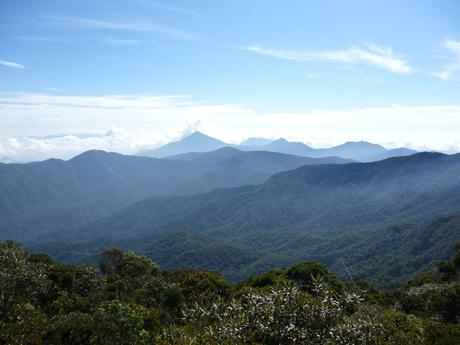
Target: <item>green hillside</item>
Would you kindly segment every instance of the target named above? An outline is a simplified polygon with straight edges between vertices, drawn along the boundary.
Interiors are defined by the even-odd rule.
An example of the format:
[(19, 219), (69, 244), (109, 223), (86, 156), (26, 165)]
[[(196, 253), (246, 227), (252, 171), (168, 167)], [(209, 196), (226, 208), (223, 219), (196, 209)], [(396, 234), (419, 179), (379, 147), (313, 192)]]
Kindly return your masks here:
[[(218, 151), (200, 154), (200, 161), (181, 159), (159, 159), (144, 157), (128, 156), (100, 151), (88, 151), (68, 161), (54, 159), (41, 162), (25, 164), (0, 164), (0, 239), (16, 239), (33, 243), (49, 237), (64, 239), (76, 229), (84, 225), (115, 213), (132, 204), (148, 197), (163, 195), (183, 195), (201, 193), (220, 187), (231, 187), (249, 184), (260, 184), (276, 172), (288, 170), (307, 164), (344, 163), (349, 161), (338, 158), (325, 159), (315, 159), (265, 152), (244, 152), (234, 149)], [(218, 163), (214, 160), (216, 156), (220, 157)]]
[(82, 228), (69, 246), (48, 243), (35, 248), (46, 251), (67, 262), (90, 261), (99, 250), (114, 245), (147, 255), (166, 267), (196, 267), (216, 269), (234, 281), (239, 281), (251, 274), (307, 259), (321, 260), (343, 278), (346, 274), (346, 266), (355, 276), (362, 276), (386, 288), (398, 286), (410, 276), (427, 268), (434, 261), (450, 256), (449, 244), (459, 238), (460, 190), (460, 155), (446, 155), (431, 153), (422, 153), (407, 157), (394, 158), (374, 163), (356, 163), (341, 165), (304, 166), (294, 170), (277, 174), (261, 185), (215, 190), (205, 194), (180, 197), (159, 197), (145, 200), (109, 217)]

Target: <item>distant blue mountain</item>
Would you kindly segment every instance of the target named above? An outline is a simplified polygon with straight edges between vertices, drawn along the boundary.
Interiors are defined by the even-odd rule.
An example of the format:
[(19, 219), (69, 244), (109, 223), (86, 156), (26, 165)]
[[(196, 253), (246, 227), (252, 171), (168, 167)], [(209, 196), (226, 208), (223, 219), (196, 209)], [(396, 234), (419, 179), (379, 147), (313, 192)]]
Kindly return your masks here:
[(16, 162), (12, 159), (6, 156), (2, 155), (0, 155), (0, 163), (14, 163)]
[(382, 154), (388, 151), (387, 149), (380, 145), (367, 142), (363, 141), (357, 142), (347, 142), (343, 144), (329, 148), (323, 149), (317, 149), (313, 154), (314, 157), (320, 157), (332, 155), (353, 159), (360, 161), (372, 161), (375, 156)]
[(256, 146), (267, 145), (269, 144), (274, 141), (271, 139), (262, 138), (258, 137), (251, 137), (240, 143), (241, 146)]
[(290, 142), (283, 138), (279, 139), (271, 142), (271, 143), (257, 147), (258, 150), (263, 150), (301, 156), (306, 156), (313, 157), (316, 150), (312, 148), (307, 145), (300, 142)]
[(229, 145), (222, 141), (206, 135), (198, 131), (178, 141), (175, 141), (155, 149), (141, 151), (137, 155), (145, 156), (150, 157), (160, 158), (191, 152), (207, 152), (216, 150)]
[(363, 141), (355, 142), (347, 142), (343, 144), (329, 148), (314, 148), (300, 142), (292, 142), (282, 138), (276, 140), (272, 140), (263, 138), (250, 138), (244, 141), (239, 145), (232, 145), (199, 132), (196, 132), (191, 135), (184, 138), (178, 141), (172, 142), (158, 148), (139, 152), (138, 155), (160, 158), (192, 152), (207, 152), (219, 149), (223, 147), (233, 147), (245, 151), (266, 151), (313, 158), (338, 157), (365, 162), (375, 161), (397, 156), (406, 156), (416, 153), (417, 151), (405, 148), (389, 150), (380, 145)]
[(395, 149), (387, 150), (383, 152), (376, 155), (370, 157), (369, 161), (376, 161), (393, 157), (404, 156), (408, 156), (417, 153), (417, 151), (415, 150), (410, 149), (406, 148), (397, 148)]

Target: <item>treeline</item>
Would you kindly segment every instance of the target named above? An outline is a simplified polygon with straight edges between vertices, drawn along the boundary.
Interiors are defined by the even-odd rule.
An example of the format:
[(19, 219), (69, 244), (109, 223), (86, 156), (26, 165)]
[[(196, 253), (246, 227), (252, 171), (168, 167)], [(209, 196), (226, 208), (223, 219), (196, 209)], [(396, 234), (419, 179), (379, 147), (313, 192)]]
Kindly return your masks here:
[(314, 262), (305, 262), (252, 277), (238, 285), (232, 284), (216, 272), (197, 270), (162, 270), (148, 258), (116, 249), (104, 250), (98, 267), (67, 265), (53, 261), (48, 255), (28, 253), (17, 242), (0, 242), (0, 344), (210, 344), (460, 344), (460, 243), (456, 245), (453, 260), (439, 263), (433, 273), (415, 277), (409, 281), (404, 289), (392, 292), (381, 292), (365, 281), (341, 281), (322, 264)]

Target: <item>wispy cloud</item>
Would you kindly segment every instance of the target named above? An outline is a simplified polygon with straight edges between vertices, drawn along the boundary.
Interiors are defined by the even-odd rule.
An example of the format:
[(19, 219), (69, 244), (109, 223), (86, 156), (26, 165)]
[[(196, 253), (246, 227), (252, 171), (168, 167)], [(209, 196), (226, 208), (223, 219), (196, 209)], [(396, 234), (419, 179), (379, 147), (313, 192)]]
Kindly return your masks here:
[(162, 2), (150, 0), (142, 0), (142, 2), (148, 5), (167, 11), (179, 13), (188, 14), (196, 14), (196, 12), (186, 9), (182, 7), (173, 6)]
[(187, 40), (191, 40), (193, 41), (198, 39), (194, 34), (187, 32), (173, 29), (148, 22), (136, 20), (110, 20), (71, 16), (46, 16), (44, 18), (47, 24), (56, 25), (64, 27), (84, 28), (89, 29), (110, 30), (157, 33), (169, 36), (178, 39)]
[(146, 42), (146, 40), (136, 39), (128, 39), (110, 38), (105, 38), (101, 41), (105, 44), (111, 45), (114, 46), (125, 46), (141, 44), (141, 43)]
[(4, 60), (0, 60), (0, 65), (2, 65), (8, 67), (20, 69), (24, 69), (25, 67), (25, 66), (16, 62)]
[(245, 47), (246, 50), (263, 55), (269, 56), (282, 59), (298, 61), (305, 61), (322, 60), (350, 64), (364, 64), (369, 65), (396, 73), (408, 74), (413, 72), (413, 69), (406, 60), (400, 57), (396, 56), (391, 48), (372, 45), (366, 45), (366, 48), (353, 48), (338, 50), (321, 51), (307, 50), (302, 51), (265, 48), (255, 45), (250, 45)]
[(177, 106), (186, 106), (189, 96), (185, 95), (117, 95), (95, 96), (84, 96), (58, 95), (46, 93), (10, 92), (0, 92), (0, 105), (13, 104), (27, 106), (71, 107), (90, 108), (113, 109), (145, 109), (164, 108), (172, 105)]
[(437, 77), (445, 80), (450, 78), (456, 73), (460, 70), (460, 42), (452, 39), (448, 39), (443, 42), (443, 47), (449, 50), (453, 54), (453, 58), (452, 58), (450, 63), (446, 65), (442, 71), (433, 73), (432, 74)]
[(26, 41), (30, 42), (41, 43), (67, 43), (70, 41), (67, 39), (44, 36), (14, 36), (15, 38)]

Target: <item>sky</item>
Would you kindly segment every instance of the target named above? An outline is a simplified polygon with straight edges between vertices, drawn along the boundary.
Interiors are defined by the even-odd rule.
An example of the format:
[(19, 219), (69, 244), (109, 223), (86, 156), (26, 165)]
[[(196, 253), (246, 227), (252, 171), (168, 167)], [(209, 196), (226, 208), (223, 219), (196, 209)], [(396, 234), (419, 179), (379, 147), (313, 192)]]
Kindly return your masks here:
[(348, 141), (366, 140), (392, 148), (404, 146), (422, 150), (460, 152), (460, 2), (456, 0), (359, 1), (247, 0), (217, 1), (133, 0), (129, 1), (71, 0), (0, 0), (0, 161), (30, 161), (53, 157), (66, 159), (88, 149), (102, 149), (129, 154), (174, 140), (197, 130), (234, 144), (250, 137), (284, 138), (304, 142), (314, 147), (328, 147)]

